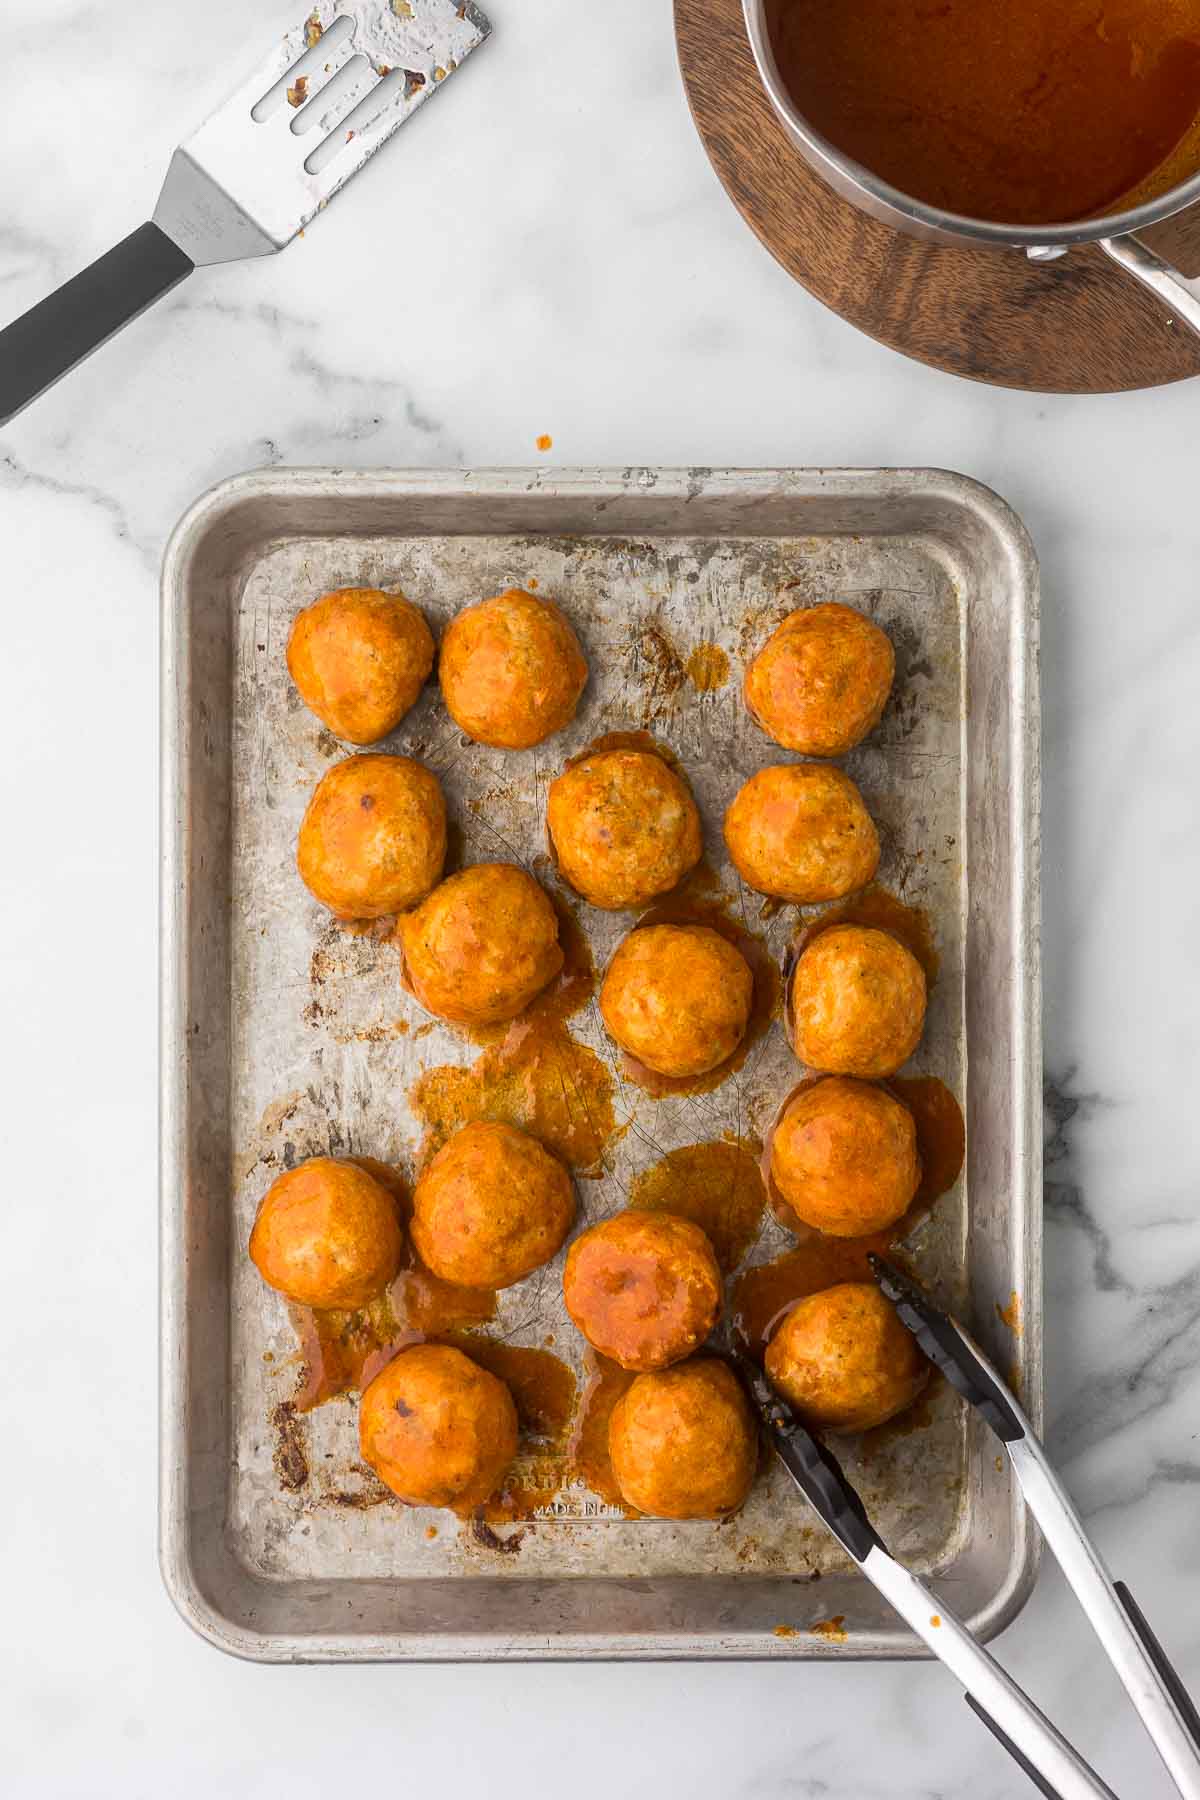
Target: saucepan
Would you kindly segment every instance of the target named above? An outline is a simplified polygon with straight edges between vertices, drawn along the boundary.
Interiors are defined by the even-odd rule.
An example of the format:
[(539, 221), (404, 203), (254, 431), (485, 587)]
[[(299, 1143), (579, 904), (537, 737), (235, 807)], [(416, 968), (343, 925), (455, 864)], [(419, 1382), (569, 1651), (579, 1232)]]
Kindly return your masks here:
[(1180, 321), (1200, 336), (1200, 279), (1190, 279), (1134, 235), (1200, 203), (1200, 170), (1159, 196), (1116, 212), (1052, 225), (1017, 226), (948, 212), (907, 195), (835, 147), (805, 119), (781, 78), (767, 23), (768, 0), (742, 0), (748, 35), (762, 84), (794, 147), (836, 192), (866, 214), (916, 238), (941, 245), (971, 245), (1022, 250), (1033, 261), (1051, 261), (1066, 254), (1075, 245), (1094, 243), (1115, 263), (1160, 298)]

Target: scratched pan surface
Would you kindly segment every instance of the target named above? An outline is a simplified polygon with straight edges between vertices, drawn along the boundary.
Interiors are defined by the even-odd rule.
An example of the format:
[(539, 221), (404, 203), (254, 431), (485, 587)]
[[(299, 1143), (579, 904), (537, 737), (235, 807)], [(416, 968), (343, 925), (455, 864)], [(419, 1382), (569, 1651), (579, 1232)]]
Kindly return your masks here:
[[(395, 946), (334, 929), (294, 875), (294, 837), (311, 788), (342, 750), (297, 701), (283, 662), (290, 620), (316, 593), (341, 584), (400, 586), (439, 629), (461, 605), (505, 586), (536, 584), (572, 617), (593, 675), (573, 728), (533, 752), (508, 755), (464, 742), (431, 685), (387, 746), (421, 756), (441, 776), (467, 861), (518, 859), (545, 875), (544, 788), (568, 756), (604, 732), (646, 728), (680, 756), (705, 817), (706, 854), (725, 895), (780, 954), (796, 924), (792, 908), (764, 920), (724, 858), (719, 820), (742, 779), (780, 754), (747, 720), (738, 692), (746, 658), (795, 603), (848, 597), (889, 631), (898, 650), (898, 687), (880, 730), (847, 761), (882, 829), (881, 883), (932, 916), (941, 960), (926, 1037), (909, 1070), (937, 1075), (959, 1095), (968, 1119), (968, 1168), (912, 1240), (922, 1268), (945, 1298), (966, 1311), (1037, 1417), (1041, 1392), (1036, 567), (1022, 527), (993, 495), (958, 476), (929, 471), (316, 472), (247, 474), (211, 492), (180, 522), (164, 564), (164, 963), (162, 1560), (168, 1589), (187, 1620), (220, 1647), (258, 1660), (619, 1656), (909, 1656), (920, 1650), (771, 1468), (735, 1521), (682, 1524), (622, 1517), (543, 1454), (533, 1474), (552, 1493), (534, 1517), (492, 1534), (386, 1500), (359, 1462), (351, 1398), (293, 1417), (298, 1349), (285, 1308), (248, 1266), (244, 1245), (261, 1193), (289, 1162), (323, 1150), (376, 1156), (411, 1168), (423, 1131), (408, 1094), (423, 1069), (472, 1063), (479, 1048), (422, 1013), (400, 987)], [(922, 1429), (849, 1451), (846, 1462), (887, 1542), (986, 1636), (1011, 1618), (1033, 1584), (1037, 1546), (994, 1448), (941, 1390)], [(617, 1132), (577, 1187), (583, 1223), (620, 1208), (636, 1175), (674, 1148), (731, 1134), (760, 1138), (798, 1070), (777, 1022), (737, 1073), (710, 1094), (654, 1100), (621, 1079), (593, 1003), (569, 1028), (612, 1068)], [(491, 1333), (579, 1362), (579, 1342), (561, 1308), (558, 1265), (503, 1295)], [(579, 906), (600, 968), (631, 921)], [(729, 679), (706, 691), (687, 672), (700, 644), (725, 651)], [(792, 1240), (768, 1221), (746, 1262), (768, 1261)]]

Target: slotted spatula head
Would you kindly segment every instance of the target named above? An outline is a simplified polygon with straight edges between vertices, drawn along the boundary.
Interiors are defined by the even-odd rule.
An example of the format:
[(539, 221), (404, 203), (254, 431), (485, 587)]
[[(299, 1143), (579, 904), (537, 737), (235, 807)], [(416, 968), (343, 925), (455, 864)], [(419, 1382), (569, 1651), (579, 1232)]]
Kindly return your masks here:
[(198, 265), (270, 254), (284, 247), (490, 34), (489, 21), (471, 0), (319, 0), (271, 56), (175, 153), (154, 214), (154, 222)]

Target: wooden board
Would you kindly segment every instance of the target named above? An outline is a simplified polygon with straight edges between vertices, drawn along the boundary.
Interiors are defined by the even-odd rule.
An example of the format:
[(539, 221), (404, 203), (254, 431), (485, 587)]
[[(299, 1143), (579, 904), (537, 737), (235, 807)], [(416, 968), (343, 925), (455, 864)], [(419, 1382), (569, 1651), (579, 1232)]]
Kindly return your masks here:
[(711, 161), (739, 211), (783, 267), (824, 303), (864, 332), (921, 362), (974, 380), (1038, 391), (1073, 393), (1106, 392), (1156, 386), (1200, 373), (1200, 340), (1173, 320), (1167, 309), (1090, 245), (1049, 264), (1032, 263), (1019, 251), (930, 246), (872, 220), (832, 192), (792, 146), (759, 81), (743, 25), (741, 0), (674, 0), (680, 63), (692, 113)]

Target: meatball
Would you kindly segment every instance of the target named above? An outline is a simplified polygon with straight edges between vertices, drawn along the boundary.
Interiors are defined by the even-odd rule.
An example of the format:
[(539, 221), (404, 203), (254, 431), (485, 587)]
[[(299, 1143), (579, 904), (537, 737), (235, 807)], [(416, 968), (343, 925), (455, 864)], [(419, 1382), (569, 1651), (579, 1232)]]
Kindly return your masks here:
[(360, 1448), (363, 1459), (392, 1491), (409, 1504), (468, 1509), (482, 1504), (494, 1492), (518, 1447), (517, 1411), (507, 1384), (454, 1347), (425, 1343), (402, 1351), (376, 1376), (362, 1395), (359, 1419)]
[(500, 1289), (516, 1283), (555, 1256), (573, 1223), (575, 1208), (571, 1180), (563, 1166), (533, 1138), (509, 1124), (477, 1121), (457, 1132), (427, 1166), (415, 1187), (410, 1234), (424, 1265), (440, 1278), (461, 1286)]
[(515, 1018), (561, 970), (565, 959), (558, 940), (558, 919), (547, 895), (532, 877), (512, 864), (479, 864), (448, 878), (414, 911), (402, 918), (400, 927), (407, 977), (417, 1000), (430, 1012), (456, 1023), (482, 1024)]
[(297, 614), (287, 646), (288, 668), (304, 703), (334, 735), (357, 745), (372, 745), (389, 734), (414, 704), (433, 665), (435, 643), (422, 613), (401, 594), (366, 588), (346, 588), (326, 594)]
[(372, 919), (403, 910), (425, 897), (441, 877), (446, 851), (446, 808), (439, 780), (420, 763), (398, 756), (371, 754), (351, 757), (331, 767), (315, 789), (301, 824), (296, 861), (301, 878), (317, 900), (342, 920)]
[(398, 1273), (403, 1240), (395, 1199), (386, 1186), (354, 1161), (317, 1156), (278, 1177), (268, 1190), (259, 1207), (249, 1242), (249, 1253), (265, 1282), (294, 1302), (314, 1308), (357, 1309), (383, 1290)]
[(557, 606), (524, 590), (513, 589), (461, 611), (447, 628), (442, 641), (439, 675), (448, 712), (461, 729), (478, 742), (504, 749), (528, 749), (570, 723), (588, 676), (588, 667), (573, 629)]
[(606, 1028), (619, 1045), (649, 1069), (676, 1078), (699, 1076), (719, 1066), (731, 1056), (745, 1034), (751, 1011), (754, 983), (752, 971), (737, 949), (712, 928), (693, 925), (657, 925), (634, 930), (618, 947), (600, 989), (599, 1006)]
[(807, 1425), (839, 1432), (854, 1432), (880, 1425), (910, 1405), (926, 1382), (929, 1369), (915, 1341), (873, 1283), (843, 1283), (802, 1298), (786, 1314), (768, 1344), (764, 1363), (769, 1379)]
[(755, 1419), (740, 1383), (723, 1361), (703, 1357), (665, 1371), (639, 1375), (615, 1406), (609, 1427), (609, 1451), (615, 1481), (624, 1501), (641, 1512), (673, 1519), (725, 1517), (737, 1511), (747, 1498), (756, 1472), (758, 1441)]
[(748, 779), (725, 814), (724, 834), (731, 858), (741, 877), (756, 890), (800, 905), (838, 899), (866, 885), (876, 873), (881, 852), (877, 832), (854, 782), (839, 769), (816, 762), (766, 767)]
[(744, 703), (760, 727), (781, 746), (803, 754), (830, 757), (846, 753), (872, 730), (882, 715), (894, 680), (895, 659), (891, 642), (882, 630), (856, 610), (838, 603), (826, 603), (794, 611), (784, 620), (749, 665), (744, 682)]
[(546, 819), (561, 873), (584, 898), (601, 909), (616, 910), (639, 906), (675, 887), (698, 862), (703, 849), (699, 813), (686, 783), (654, 752), (621, 748), (590, 754), (572, 765), (549, 786)]
[(877, 1079), (895, 1072), (915, 1050), (922, 1035), (926, 1006), (925, 974), (913, 954), (891, 934), (872, 927), (841, 925), (822, 931), (802, 953), (793, 972), (791, 994), (795, 1051), (813, 1069)]
[(674, 1214), (629, 1209), (597, 1224), (576, 1240), (567, 1255), (563, 1280), (564, 1301), (570, 1317), (594, 1348), (627, 1370), (659, 1370), (687, 1356), (706, 1339), (721, 1313), (722, 1285), (719, 1264), (708, 1237), (699, 1226)]
[(772, 1137), (771, 1173), (779, 1193), (802, 1223), (832, 1236), (857, 1237), (881, 1231), (902, 1217), (915, 1196), (921, 1175), (913, 1114), (882, 1087), (850, 1078), (832, 1076), (801, 1089), (786, 1105)]

